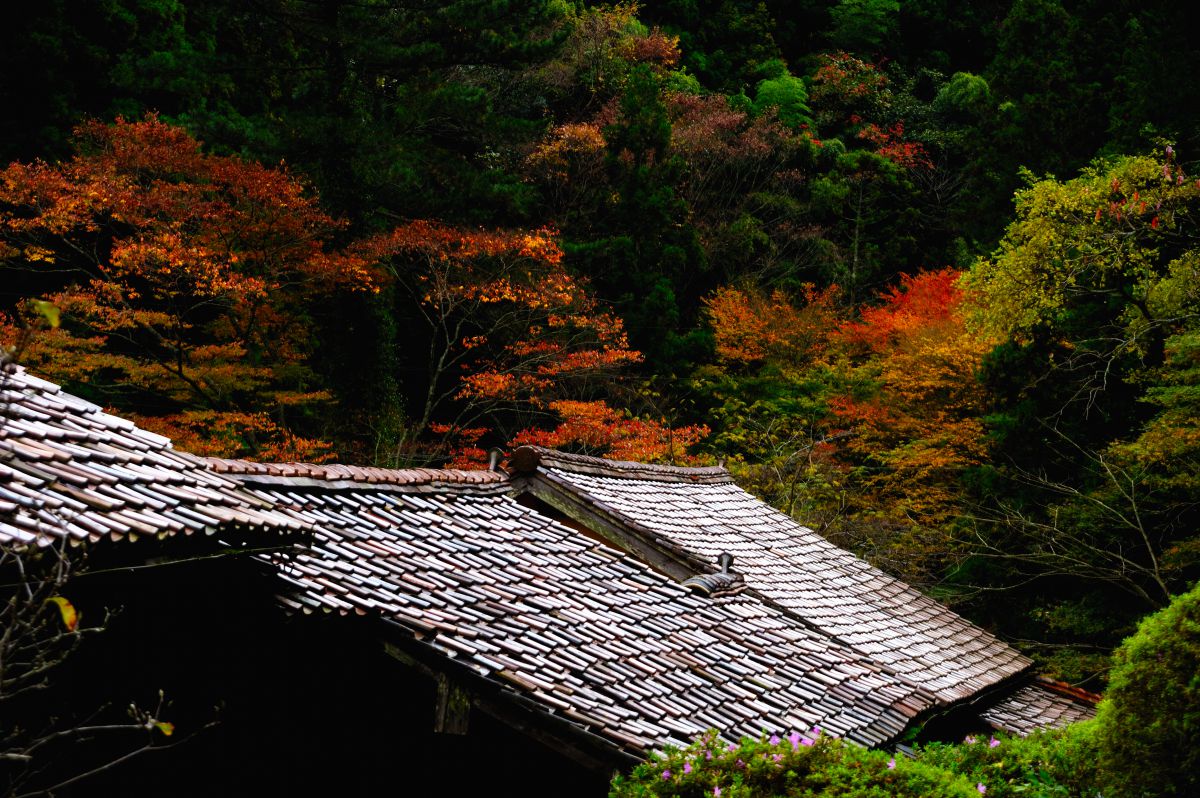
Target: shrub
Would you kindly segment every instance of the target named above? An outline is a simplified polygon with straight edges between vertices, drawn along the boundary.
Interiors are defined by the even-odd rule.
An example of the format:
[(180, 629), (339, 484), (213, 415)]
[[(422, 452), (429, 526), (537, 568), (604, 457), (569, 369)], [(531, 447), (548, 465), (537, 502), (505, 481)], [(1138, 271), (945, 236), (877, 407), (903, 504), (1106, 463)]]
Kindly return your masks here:
[(1173, 600), (1168, 607), (1144, 619), (1135, 634), (1126, 640), (1116, 652), (1108, 689), (1096, 720), (1100, 773), (1106, 798), (1132, 798), (1200, 795), (1200, 585)]
[(961, 744), (932, 744), (919, 750), (918, 761), (929, 766), (947, 769), (974, 783), (987, 785), (987, 798), (1089, 798), (1096, 795), (1094, 721), (1086, 721), (1063, 729), (1036, 733), (1025, 738), (987, 736), (969, 737)]
[(637, 766), (628, 777), (615, 776), (609, 798), (649, 798), (653, 796), (678, 796), (682, 798), (767, 798), (774, 795), (789, 798), (815, 798), (819, 796), (838, 796), (842, 798), (980, 798), (976, 783), (931, 765), (849, 745), (813, 732), (807, 737), (796, 733), (786, 738), (742, 739), (740, 744), (724, 744), (712, 730), (684, 749), (667, 749), (663, 756)]

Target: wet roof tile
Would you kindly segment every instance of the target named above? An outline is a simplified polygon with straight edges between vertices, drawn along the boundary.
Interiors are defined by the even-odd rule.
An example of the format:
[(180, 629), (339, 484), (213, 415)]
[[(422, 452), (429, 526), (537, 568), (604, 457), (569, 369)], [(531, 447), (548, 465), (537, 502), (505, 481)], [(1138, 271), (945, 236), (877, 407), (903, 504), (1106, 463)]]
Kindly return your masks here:
[[(272, 560), (289, 587), (282, 597), (287, 605), (307, 611), (373, 612), (400, 624), (449, 656), (469, 664), (478, 674), (637, 755), (670, 742), (684, 742), (723, 719), (723, 732), (731, 737), (819, 726), (869, 746), (891, 739), (934, 701), (932, 695), (750, 596), (702, 598), (617, 551), (577, 533), (511, 500), (504, 477), (482, 472), (425, 472), (418, 481), (402, 474), (375, 474), (376, 481), (326, 479), (310, 473), (289, 478), (271, 469), (225, 465), (255, 497), (317, 525), (311, 547)], [(426, 485), (440, 486), (437, 492), (419, 492)]]

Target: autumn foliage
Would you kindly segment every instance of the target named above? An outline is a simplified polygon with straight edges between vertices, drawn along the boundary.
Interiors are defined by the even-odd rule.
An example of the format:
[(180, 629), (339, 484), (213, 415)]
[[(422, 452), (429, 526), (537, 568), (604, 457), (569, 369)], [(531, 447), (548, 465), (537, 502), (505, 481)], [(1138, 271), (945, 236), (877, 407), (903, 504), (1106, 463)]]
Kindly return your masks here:
[[(449, 457), (456, 466), (478, 465), (486, 461), (485, 445), (534, 443), (651, 460), (678, 457), (705, 432), (700, 426), (673, 431), (656, 421), (636, 418), (608, 406), (603, 397), (611, 393), (624, 369), (641, 362), (641, 354), (630, 348), (621, 320), (600, 305), (583, 282), (566, 271), (558, 244), (552, 231), (465, 230), (423, 221), (406, 225), (363, 243), (359, 249), (390, 265), (416, 301), (429, 330), (429, 388), (413, 428), (413, 456)], [(426, 430), (437, 436), (431, 447), (419, 437)]]
[(837, 288), (806, 288), (802, 297), (733, 286), (719, 289), (706, 302), (719, 358), (727, 369), (719, 388), (724, 405), (716, 412), (730, 424), (716, 439), (735, 456), (735, 468), (745, 482), (805, 522), (914, 580), (933, 580), (956, 551), (948, 530), (962, 510), (962, 475), (985, 459), (984, 392), (975, 375), (992, 343), (967, 330), (962, 316), (964, 298), (958, 270), (944, 269), (903, 276), (898, 284), (857, 309), (839, 307)]
[(710, 433), (708, 426), (692, 425), (674, 428), (662, 421), (635, 417), (611, 407), (603, 401), (582, 401), (562, 400), (550, 403), (550, 407), (561, 419), (561, 423), (549, 430), (527, 429), (517, 434), (510, 445), (535, 445), (601, 455), (614, 459), (647, 462), (667, 462), (684, 464), (692, 460), (687, 450)]
[(784, 292), (777, 290), (768, 295), (760, 291), (727, 287), (719, 289), (705, 302), (714, 330), (718, 356), (732, 363), (752, 363), (768, 359), (796, 363), (807, 361), (821, 351), (835, 328), (837, 311), (835, 304), (838, 290), (836, 285), (820, 290), (806, 285), (802, 305), (797, 306)]
[[(145, 426), (172, 434), (181, 446), (212, 454), (253, 454), (270, 459), (326, 458), (329, 446), (295, 431), (292, 426), (329, 399), (305, 364), (314, 344), (303, 310), (305, 303), (326, 291), (375, 291), (381, 276), (361, 256), (332, 250), (328, 243), (341, 225), (321, 211), (305, 185), (283, 168), (270, 168), (235, 158), (207, 155), (188, 133), (150, 117), (137, 122), (85, 123), (76, 132), (76, 157), (59, 164), (12, 164), (0, 173), (0, 263), (60, 309), (62, 324), (37, 336), (23, 360), (58, 382), (85, 386), (88, 394), (133, 412)], [(6, 338), (15, 338), (20, 309), (4, 322)]]
[(837, 421), (851, 433), (841, 445), (841, 457), (856, 470), (866, 490), (863, 501), (889, 538), (887, 545), (893, 547), (911, 579), (933, 578), (955, 549), (945, 535), (949, 522), (961, 512), (963, 470), (982, 462), (986, 453), (983, 414), (985, 395), (975, 375), (993, 343), (968, 331), (962, 317), (963, 293), (959, 285), (961, 273), (951, 268), (903, 276), (900, 285), (885, 292), (877, 305), (862, 309), (859, 320), (843, 324), (838, 334), (848, 353), (852, 390), (833, 399), (832, 406)]

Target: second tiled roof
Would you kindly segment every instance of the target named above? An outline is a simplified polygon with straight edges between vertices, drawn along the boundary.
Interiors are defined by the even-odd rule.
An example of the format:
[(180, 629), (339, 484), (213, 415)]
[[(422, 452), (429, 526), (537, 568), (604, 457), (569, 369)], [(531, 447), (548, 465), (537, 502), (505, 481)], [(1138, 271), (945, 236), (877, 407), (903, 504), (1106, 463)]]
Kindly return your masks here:
[(1039, 729), (1062, 727), (1072, 723), (1094, 717), (1099, 696), (1090, 694), (1051, 682), (1037, 680), (1020, 688), (980, 713), (982, 719), (998, 729), (1023, 736)]
[(711, 569), (716, 556), (726, 551), (736, 556), (736, 569), (745, 576), (747, 586), (830, 635), (927, 688), (945, 704), (966, 698), (1028, 668), (1032, 662), (1010, 646), (903, 582), (880, 571), (737, 487), (721, 469), (692, 469), (661, 467), (629, 468), (633, 465), (530, 448), (514, 453), (513, 463), (524, 472), (536, 467), (536, 474), (575, 496), (597, 512), (693, 564), (696, 569)]

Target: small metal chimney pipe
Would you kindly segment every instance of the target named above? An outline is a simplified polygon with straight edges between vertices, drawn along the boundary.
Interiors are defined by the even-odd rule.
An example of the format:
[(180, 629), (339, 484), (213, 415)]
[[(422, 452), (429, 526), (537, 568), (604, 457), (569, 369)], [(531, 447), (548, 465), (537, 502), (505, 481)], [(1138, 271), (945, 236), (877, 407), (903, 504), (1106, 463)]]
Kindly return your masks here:
[(496, 472), (503, 456), (503, 452), (499, 447), (494, 447), (489, 452), (488, 472)]
[(718, 563), (721, 569), (720, 573), (727, 574), (731, 573), (731, 568), (734, 561), (734, 556), (726, 551), (718, 556)]

